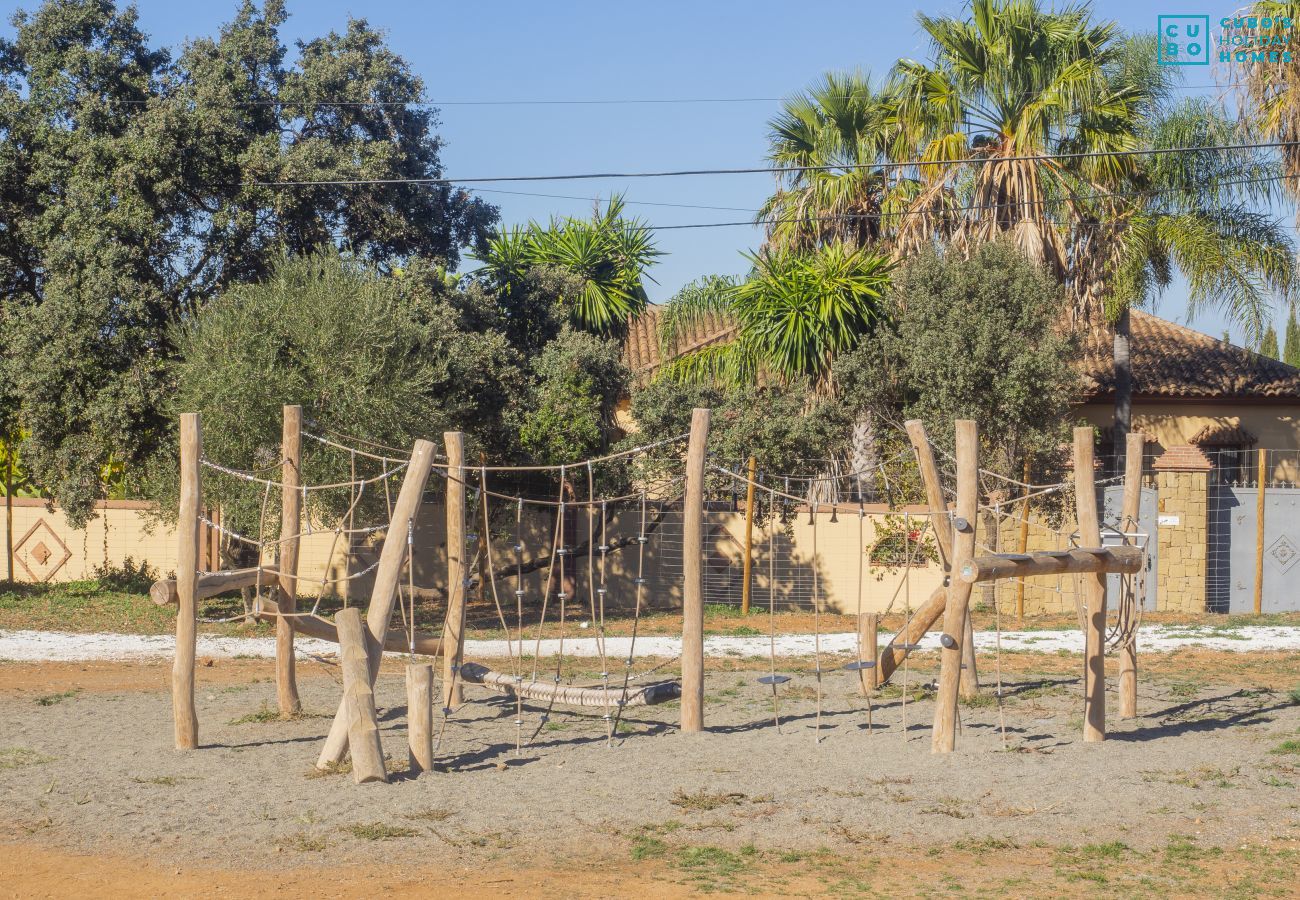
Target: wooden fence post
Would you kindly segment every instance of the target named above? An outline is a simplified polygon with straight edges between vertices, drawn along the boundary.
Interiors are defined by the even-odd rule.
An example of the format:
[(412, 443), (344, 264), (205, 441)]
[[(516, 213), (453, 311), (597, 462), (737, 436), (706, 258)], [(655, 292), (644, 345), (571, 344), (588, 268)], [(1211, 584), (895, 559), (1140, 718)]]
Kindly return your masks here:
[(879, 613), (860, 614), (859, 655), (859, 662), (871, 661), (877, 665), (860, 670), (860, 688), (863, 696), (868, 696), (879, 684), (879, 662), (878, 631), (880, 617)]
[(463, 685), (457, 673), (463, 660), (464, 622), (466, 594), (465, 582), (468, 574), (467, 563), (465, 559), (466, 511), (466, 489), (464, 459), (464, 437), (462, 432), (447, 432), (443, 434), (448, 462), (446, 492), (447, 595), (449, 604), (444, 626), (443, 645), (445, 649), (443, 663), (442, 707), (452, 711), (463, 703)]
[(682, 733), (703, 731), (704, 684), (703, 633), (703, 565), (702, 556), (705, 461), (711, 413), (709, 409), (697, 408), (693, 410), (686, 464), (686, 480), (683, 517), (683, 615), (681, 660), (682, 686), (680, 725)]
[[(1083, 738), (1085, 742), (1096, 742), (1105, 740), (1105, 689), (1104, 666), (1106, 619), (1106, 573), (1100, 572), (1080, 576), (1087, 610), (1085, 625), (1085, 716)], [(1094, 464), (1094, 433), (1091, 426), (1075, 427), (1073, 444), (1076, 512), (1080, 546), (1092, 549), (1101, 545), (1100, 524), (1096, 500)]]
[[(367, 644), (370, 663), (370, 684), (377, 676), (398, 589), (403, 562), (406, 558), (408, 532), (419, 509), (433, 460), (434, 448), (429, 441), (420, 439), (415, 442), (398, 497), (394, 505), (381, 551), (366, 617), (367, 629), (371, 637)], [(345, 699), (340, 705), (317, 763), (317, 768), (326, 769), (340, 762), (348, 748), (348, 728)]]
[[(1125, 476), (1120, 517), (1121, 529), (1127, 532), (1136, 529), (1140, 513), (1140, 507), (1145, 436), (1142, 432), (1129, 432), (1126, 441)], [(1137, 714), (1137, 635), (1135, 631), (1120, 647), (1119, 692), (1121, 718), (1134, 718)], [(1134, 601), (1140, 608), (1145, 598), (1135, 594)], [(1137, 546), (1137, 537), (1125, 542)], [(1155, 537), (1149, 535), (1148, 542)]]
[(745, 516), (746, 520), (743, 566), (743, 578), (741, 611), (743, 615), (748, 615), (750, 611), (752, 587), (753, 524), (755, 507), (756, 458), (750, 455), (748, 462), (748, 479)]
[[(1024, 494), (1018, 530), (1017, 543), (1017, 553), (1023, 555), (1027, 552), (1029, 535), (1030, 487), (1031, 467), (1029, 458), (1026, 457), (1023, 467)], [(1017, 627), (1023, 627), (1025, 611), (1025, 581), (1021, 579), (1016, 581), (1015, 592), (1015, 608), (1017, 620)]]
[(416, 775), (433, 770), (433, 721), (432, 717), (433, 703), (433, 666), (429, 664), (409, 664), (406, 670), (409, 767), (411, 774)]
[(967, 700), (975, 698), (979, 692), (979, 686), (973, 626), (973, 617), (968, 603), (967, 610), (963, 626), (962, 649), (962, 663), (960, 671), (960, 697)]
[(387, 782), (387, 774), (373, 693), (367, 644), (368, 636), (363, 626), (359, 607), (350, 607), (337, 612), (335, 619), (339, 640), (339, 653), (343, 684), (343, 707), (346, 713), (348, 742), (351, 753), (353, 779), (358, 784), (376, 781)]
[(180, 416), (180, 497), (177, 530), (178, 535), (177, 582), (178, 605), (175, 654), (172, 683), (175, 747), (180, 750), (195, 749), (198, 744), (198, 723), (194, 697), (196, 644), (198, 564), (201, 534), (199, 515), (201, 500), (201, 470), (202, 442), (199, 414), (187, 413)]
[(1254, 606), (1254, 615), (1263, 615), (1263, 598), (1266, 486), (1268, 478), (1267, 467), (1267, 450), (1262, 447), (1257, 449), (1257, 505), (1255, 559)]
[[(947, 600), (944, 610), (944, 633), (941, 637), (941, 665), (932, 738), (932, 751), (936, 753), (951, 753), (955, 747), (958, 699), (963, 645), (967, 639), (965, 630), (971, 585), (960, 579), (950, 578)], [(978, 509), (978, 427), (974, 420), (956, 420), (956, 504), (949, 572), (954, 574), (974, 554)]]
[(276, 657), (277, 699), (280, 715), (286, 717), (296, 715), (302, 710), (296, 680), (293, 618), (285, 615), (296, 612), (297, 584), (302, 509), (301, 504), (301, 451), (302, 407), (297, 405), (284, 405), (283, 410), (282, 435), (282, 506), (277, 568), (279, 575), (279, 607), (281, 614), (276, 620)]

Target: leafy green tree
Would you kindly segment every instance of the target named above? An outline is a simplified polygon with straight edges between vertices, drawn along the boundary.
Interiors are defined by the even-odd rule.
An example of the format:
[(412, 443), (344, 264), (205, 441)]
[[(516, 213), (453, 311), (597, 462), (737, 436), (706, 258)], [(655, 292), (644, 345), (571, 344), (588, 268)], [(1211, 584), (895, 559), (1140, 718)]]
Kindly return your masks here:
[(480, 256), (484, 264), (484, 275), (498, 288), (509, 319), (516, 321), (528, 319), (526, 280), (540, 269), (557, 268), (571, 277), (560, 298), (574, 325), (601, 335), (620, 335), (629, 321), (640, 315), (648, 302), (644, 286), (647, 270), (661, 254), (654, 246), (652, 230), (642, 222), (623, 218), (624, 203), (621, 197), (613, 197), (602, 212), (598, 210), (591, 219), (565, 218), (552, 220), (546, 227), (534, 222), (523, 228), (510, 228), (493, 236)]
[(931, 251), (910, 262), (901, 273), (891, 294), (891, 327), (836, 362), (836, 375), (843, 404), (853, 416), (864, 407), (893, 420), (920, 418), (938, 444), (952, 450), (955, 418), (972, 418), (980, 422), (985, 466), (1017, 476), (1026, 457), (1037, 463), (1051, 455), (1063, 440), (1068, 412), (1081, 387), (1074, 363), (1078, 356), (1077, 343), (1058, 328), (1063, 289), (1047, 271), (1006, 241), (982, 246), (971, 258)]
[[(267, 280), (234, 288), (209, 303), (173, 335), (180, 353), (169, 412), (192, 411), (201, 415), (205, 455), (230, 467), (274, 473), (280, 459), (281, 409), (284, 404), (302, 404), (308, 430), (319, 435), (359, 435), (382, 444), (407, 449), (416, 437), (434, 438), (447, 430), (466, 430), (472, 446), (504, 454), (514, 448), (493, 445), (507, 430), (498, 425), (507, 408), (527, 397), (527, 380), (517, 355), (499, 333), (463, 331), (456, 326), (460, 314), (450, 304), (362, 262), (324, 253), (282, 259)], [(263, 527), (263, 488), (211, 470), (205, 474), (205, 501), (221, 504), (229, 522), (243, 529)], [(309, 483), (346, 481), (353, 461), (349, 455), (308, 440), (304, 445), (303, 475)], [(175, 473), (174, 452), (157, 457), (150, 490), (165, 514), (174, 509)], [(349, 490), (309, 492), (308, 501), (316, 513), (335, 516), (352, 501)], [(382, 512), (385, 491), (378, 483), (368, 491), (366, 512)], [(360, 458), (361, 476), (376, 475), (376, 463)], [(275, 503), (264, 515), (274, 523)]]
[(1259, 354), (1270, 359), (1279, 359), (1280, 357), (1277, 333), (1271, 322), (1265, 329), (1258, 345), (1258, 350)]
[(1300, 325), (1297, 321), (1295, 309), (1291, 308), (1288, 314), (1282, 357), (1282, 361), (1291, 366), (1300, 368)]
[(496, 211), (448, 185), (399, 183), (404, 179), (441, 177), (436, 113), (407, 103), (424, 99), (424, 85), (363, 20), (351, 20), (346, 30), (304, 42), (291, 66), (277, 34), (286, 16), (281, 0), (244, 4), (218, 37), (192, 41), (176, 57), (149, 44), (133, 8), (118, 9), (111, 0), (49, 0), (34, 11), (15, 14), (16, 37), (0, 44), (0, 209), (7, 227), (0, 229), (0, 301), (5, 305), (5, 356), (23, 363), (12, 368), (32, 471), (77, 523), (86, 520), (102, 490), (98, 473), (110, 458), (132, 470), (168, 440), (172, 425), (166, 415), (173, 328), (231, 285), (264, 278), (284, 252), (304, 253), (322, 245), (343, 247), (385, 271), (420, 256), (454, 266), (462, 246), (481, 246)]
[(530, 401), (517, 411), (519, 442), (530, 459), (547, 464), (559, 464), (599, 455), (608, 448), (614, 429), (614, 411), (627, 386), (628, 374), (617, 342), (565, 327), (555, 340), (546, 345), (531, 367), (534, 378)]

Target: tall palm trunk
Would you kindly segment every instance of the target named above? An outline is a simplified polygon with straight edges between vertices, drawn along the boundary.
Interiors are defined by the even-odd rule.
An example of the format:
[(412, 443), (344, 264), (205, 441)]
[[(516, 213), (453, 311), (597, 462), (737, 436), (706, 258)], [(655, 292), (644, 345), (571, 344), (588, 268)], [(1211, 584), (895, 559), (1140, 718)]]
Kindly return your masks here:
[(1114, 452), (1117, 458), (1117, 465), (1126, 445), (1126, 437), (1132, 427), (1132, 375), (1130, 351), (1130, 340), (1131, 336), (1129, 307), (1125, 306), (1114, 326), (1113, 347), (1114, 379), (1115, 383), (1114, 438)]
[(854, 479), (860, 500), (866, 501), (875, 486), (874, 473), (879, 461), (874, 418), (870, 411), (862, 410), (853, 424), (851, 439), (851, 470), (855, 475)]

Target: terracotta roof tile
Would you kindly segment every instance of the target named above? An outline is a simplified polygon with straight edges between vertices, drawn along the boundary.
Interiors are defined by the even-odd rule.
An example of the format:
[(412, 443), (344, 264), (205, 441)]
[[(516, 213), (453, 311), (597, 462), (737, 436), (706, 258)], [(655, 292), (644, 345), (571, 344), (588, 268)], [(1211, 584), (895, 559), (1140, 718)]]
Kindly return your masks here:
[[(1135, 310), (1131, 314), (1131, 354), (1135, 396), (1206, 398), (1249, 397), (1300, 398), (1300, 370), (1156, 316)], [(1082, 368), (1085, 379), (1085, 394), (1091, 397), (1113, 394), (1114, 384), (1112, 349), (1113, 332), (1107, 327), (1093, 331), (1086, 341)]]
[[(654, 373), (666, 360), (661, 357), (659, 322), (664, 308), (652, 305), (635, 321), (631, 324), (624, 345), (624, 362), (636, 376), (645, 377)], [(692, 325), (682, 337), (670, 358), (692, 350), (729, 340), (736, 332), (735, 322), (729, 317), (710, 313)]]

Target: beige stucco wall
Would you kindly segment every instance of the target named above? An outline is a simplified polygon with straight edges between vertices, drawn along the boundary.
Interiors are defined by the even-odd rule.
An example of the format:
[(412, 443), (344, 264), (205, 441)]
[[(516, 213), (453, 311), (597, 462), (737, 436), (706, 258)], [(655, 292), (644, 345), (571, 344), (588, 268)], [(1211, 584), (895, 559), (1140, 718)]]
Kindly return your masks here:
[[(1205, 427), (1219, 425), (1240, 426), (1257, 437), (1257, 447), (1277, 451), (1290, 451), (1272, 454), (1270, 461), (1273, 468), (1272, 479), (1282, 481), (1300, 481), (1300, 401), (1292, 403), (1265, 403), (1245, 401), (1195, 402), (1164, 401), (1156, 402), (1138, 399), (1133, 404), (1133, 427), (1153, 435), (1163, 449), (1191, 443), (1192, 438)], [(1075, 415), (1101, 429), (1113, 425), (1114, 407), (1109, 403), (1093, 403), (1077, 407)]]

